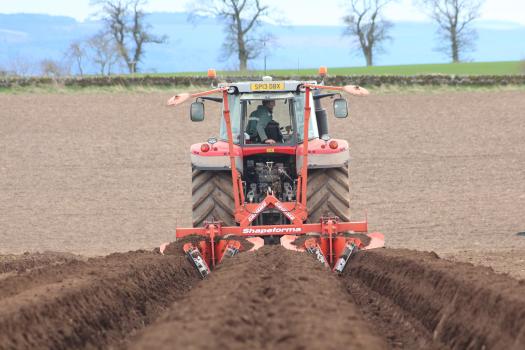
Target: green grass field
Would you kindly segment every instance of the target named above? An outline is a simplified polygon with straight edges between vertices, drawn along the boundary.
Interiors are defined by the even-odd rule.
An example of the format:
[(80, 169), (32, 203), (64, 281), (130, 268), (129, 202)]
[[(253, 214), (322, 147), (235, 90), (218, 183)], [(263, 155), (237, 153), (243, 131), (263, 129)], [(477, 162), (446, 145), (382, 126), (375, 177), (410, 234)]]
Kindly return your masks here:
[[(456, 75), (504, 75), (525, 74), (525, 64), (520, 61), (507, 61), (505, 62), (476, 62), (449, 64), (428, 64), (385, 66), (361, 67), (335, 68), (328, 67), (328, 71), (330, 75), (398, 75), (405, 76), (435, 74)], [(317, 68), (299, 70), (295, 69), (269, 70), (265, 74), (275, 76), (306, 76), (317, 75)], [(264, 71), (248, 71), (243, 73), (236, 71), (217, 71), (218, 76), (263, 75)], [(156, 76), (205, 76), (207, 72), (179, 72), (181, 73), (153, 74)]]

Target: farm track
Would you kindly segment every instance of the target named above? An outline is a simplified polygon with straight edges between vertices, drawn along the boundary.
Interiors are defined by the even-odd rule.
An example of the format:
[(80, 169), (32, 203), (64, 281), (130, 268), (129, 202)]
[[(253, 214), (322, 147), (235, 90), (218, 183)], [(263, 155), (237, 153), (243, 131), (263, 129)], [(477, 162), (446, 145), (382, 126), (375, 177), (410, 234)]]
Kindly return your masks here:
[(319, 348), (338, 349), (343, 347), (353, 349), (522, 349), (525, 345), (525, 284), (504, 275), (495, 274), (491, 269), (439, 259), (435, 254), (407, 250), (387, 249), (362, 252), (355, 256), (342, 277), (331, 273), (308, 255), (273, 246), (225, 260), (206, 281), (200, 282), (195, 271), (172, 244), (169, 256), (141, 251), (117, 254), (85, 261), (77, 260), (21, 272), (4, 279), (0, 287), (0, 349), (51, 348), (55, 349), (78, 348), (183, 348), (202, 349), (221, 348), (236, 349), (253, 348), (300, 349)]

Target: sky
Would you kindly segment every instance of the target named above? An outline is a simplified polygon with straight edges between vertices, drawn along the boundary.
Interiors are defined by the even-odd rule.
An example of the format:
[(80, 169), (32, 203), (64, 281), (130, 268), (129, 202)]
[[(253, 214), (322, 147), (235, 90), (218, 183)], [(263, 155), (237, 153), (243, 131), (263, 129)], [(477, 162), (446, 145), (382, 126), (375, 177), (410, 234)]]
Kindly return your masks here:
[[(346, 2), (342, 0), (264, 0), (267, 4), (282, 14), (287, 23), (298, 25), (341, 25), (342, 9)], [(73, 17), (80, 21), (85, 20), (93, 11), (93, 7), (89, 6), (90, 0), (0, 0), (0, 13), (40, 13)], [(525, 25), (525, 0), (486, 0), (481, 10), (481, 19), (485, 20), (506, 21), (514, 22)], [(424, 21), (428, 20), (427, 16), (419, 9), (413, 5), (416, 0), (400, 0), (389, 6), (384, 13), (387, 18), (394, 21)], [(146, 8), (152, 12), (183, 12), (192, 0), (150, 0)]]

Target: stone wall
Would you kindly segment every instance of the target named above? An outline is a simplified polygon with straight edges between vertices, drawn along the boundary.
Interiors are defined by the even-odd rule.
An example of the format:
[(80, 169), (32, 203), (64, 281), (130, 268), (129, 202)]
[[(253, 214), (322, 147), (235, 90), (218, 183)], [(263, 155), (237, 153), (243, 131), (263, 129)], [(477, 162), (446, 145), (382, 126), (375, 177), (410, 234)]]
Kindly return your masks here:
[[(403, 76), (377, 76), (371, 75), (357, 76), (330, 76), (325, 79), (326, 85), (338, 85), (353, 84), (365, 86), (378, 86), (389, 85), (412, 86), (484, 86), (507, 85), (525, 85), (525, 75), (503, 75), (491, 76), (487, 75), (475, 76), (431, 75)], [(39, 77), (23, 78), (0, 78), (0, 88), (22, 87), (29, 86), (51, 86), (56, 85), (70, 87), (148, 86), (168, 87), (173, 86), (207, 86), (211, 84), (207, 77), (196, 77), (186, 76), (168, 77), (146, 76), (136, 77), (120, 76), (112, 77), (59, 78), (59, 79)], [(319, 77), (311, 76), (283, 76), (276, 79), (283, 80), (319, 80)], [(220, 81), (239, 81), (260, 80), (260, 77), (235, 77), (221, 77)]]

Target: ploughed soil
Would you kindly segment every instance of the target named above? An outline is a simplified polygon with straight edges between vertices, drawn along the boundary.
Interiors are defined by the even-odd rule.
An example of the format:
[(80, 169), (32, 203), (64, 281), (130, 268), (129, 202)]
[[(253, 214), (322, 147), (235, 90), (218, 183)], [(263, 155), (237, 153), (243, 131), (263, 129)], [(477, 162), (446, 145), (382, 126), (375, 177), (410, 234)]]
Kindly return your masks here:
[[(171, 92), (150, 93), (0, 94), (0, 254), (20, 254), (26, 251), (63, 251), (90, 256), (140, 249), (149, 249), (174, 239), (174, 227), (191, 226), (191, 169), (189, 153), (190, 145), (218, 135), (220, 105), (206, 101), (206, 121), (192, 124), (188, 118), (190, 100), (178, 108), (167, 108), (165, 104)], [(525, 196), (525, 91), (479, 91), (462, 92), (374, 94), (365, 98), (349, 97), (350, 118), (341, 120), (332, 117), (331, 104), (327, 103), (331, 136), (349, 140), (351, 157), (350, 170), (352, 219), (361, 220), (368, 214), (370, 230), (384, 233), (388, 247), (435, 251), (442, 257), (492, 266), (496, 271), (510, 273), (517, 278), (525, 278), (525, 234)]]
[(0, 255), (0, 278), (10, 273), (17, 273), (52, 265), (56, 265), (72, 261), (85, 259), (83, 257), (68, 253), (49, 252), (37, 253), (31, 253), (27, 252), (21, 255)]
[(203, 282), (182, 253), (182, 245), (192, 238), (171, 244), (167, 255), (143, 251), (112, 254), (104, 258), (76, 259), (17, 272), (13, 271), (0, 282), (0, 349), (28, 349), (111, 348), (154, 349), (173, 348), (209, 349), (221, 348), (234, 349), (319, 349), (524, 349), (525, 343), (525, 283), (504, 275), (496, 274), (492, 269), (440, 259), (436, 254), (400, 249), (381, 249), (358, 252), (350, 261), (342, 275), (336, 275), (308, 254), (286, 250), (279, 246), (266, 246), (254, 252), (241, 253), (232, 258), (226, 258)]
[(222, 263), (207, 280), (202, 283), (185, 298), (174, 303), (170, 309), (159, 321), (143, 330), (130, 344), (131, 349), (182, 349), (186, 348), (201, 349), (354, 349), (384, 349), (386, 344), (363, 319), (357, 307), (353, 302), (337, 277), (307, 254), (289, 251), (279, 246), (266, 246), (255, 252), (241, 254)]
[[(30, 349), (39, 348), (60, 349), (83, 348), (102, 348), (118, 345), (125, 336), (151, 322), (161, 311), (190, 290), (200, 280), (197, 273), (182, 253), (174, 255), (165, 255), (144, 251), (137, 251), (125, 253), (115, 253), (103, 258), (61, 260), (60, 254), (57, 261), (38, 268), (11, 271), (0, 282), (0, 349)], [(26, 257), (21, 257), (21, 265), (26, 261)], [(178, 251), (182, 252), (181, 244)]]
[(352, 258), (344, 273), (340, 276), (335, 275), (307, 254), (288, 251), (279, 246), (267, 246), (254, 253), (242, 254), (226, 261), (190, 294), (175, 302), (164, 316), (132, 338), (128, 345), (131, 349), (162, 348), (189, 348), (202, 349), (223, 348), (238, 349), (251, 348), (314, 349), (318, 348), (383, 349), (520, 349), (525, 348), (525, 284), (486, 268), (464, 263), (454, 263), (439, 258), (436, 254), (399, 249), (383, 249), (361, 252)]
[(343, 281), (353, 299), (359, 306), (366, 318), (389, 342), (390, 348), (410, 349), (525, 349), (525, 281), (519, 281), (504, 275), (495, 273), (491, 268), (475, 266), (467, 263), (455, 263), (441, 259), (435, 253), (421, 252), (403, 249), (380, 249), (360, 252), (352, 258), (342, 277)]
[[(0, 349), (133, 347), (138, 348), (280, 348), (525, 349), (525, 283), (461, 261), (485, 265), (519, 278), (525, 278), (525, 91), (378, 95), (363, 99), (351, 98), (352, 119), (330, 121), (331, 136), (350, 140), (352, 204), (353, 219), (363, 219), (367, 210), (370, 230), (384, 232), (389, 249), (359, 252), (341, 277), (332, 274), (306, 253), (285, 251), (280, 247), (266, 247), (254, 253), (244, 253), (225, 261), (204, 282), (182, 254), (183, 240), (169, 246), (166, 255), (144, 250), (87, 259), (73, 254), (33, 252), (60, 250), (90, 256), (148, 248), (174, 240), (174, 227), (191, 225), (189, 145), (217, 135), (219, 105), (207, 103), (207, 120), (198, 125), (188, 122), (188, 103), (175, 110), (164, 107), (170, 93), (134, 94), (0, 95), (0, 255), (0, 277)], [(401, 249), (433, 250), (448, 260), (439, 259), (436, 254)]]

